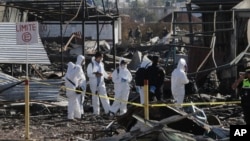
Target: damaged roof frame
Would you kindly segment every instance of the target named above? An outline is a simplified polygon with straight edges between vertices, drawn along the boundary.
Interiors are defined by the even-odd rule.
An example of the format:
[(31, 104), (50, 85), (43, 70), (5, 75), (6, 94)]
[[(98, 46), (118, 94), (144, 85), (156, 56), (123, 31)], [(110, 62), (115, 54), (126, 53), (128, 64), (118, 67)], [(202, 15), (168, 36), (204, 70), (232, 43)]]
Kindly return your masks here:
[(32, 18), (39, 21), (61, 21), (63, 17), (63, 21), (69, 21), (72, 17), (76, 16), (75, 19), (77, 21), (82, 21), (83, 19), (86, 21), (95, 21), (98, 19), (102, 21), (111, 21), (116, 19), (119, 17), (119, 13), (117, 4), (117, 0), (116, 3), (116, 7), (113, 8), (115, 9), (106, 9), (106, 7), (104, 6), (110, 6), (103, 3), (105, 2), (102, 3), (103, 9), (99, 9), (96, 4), (92, 5), (86, 2), (86, 0), (73, 0), (75, 1), (67, 0), (47, 0), (43, 1), (27, 0), (6, 0), (6, 3), (0, 3), (1, 6), (10, 7), (18, 9), (21, 11), (25, 11), (28, 12), (29, 18), (32, 19)]
[[(104, 21), (104, 23), (111, 24), (113, 28), (112, 35), (113, 33), (113, 52), (115, 52), (115, 34), (114, 23), (119, 17), (119, 12), (117, 2), (116, 0), (112, 8), (108, 1), (102, 1), (101, 5), (102, 9), (98, 8), (101, 6), (96, 5), (95, 1), (93, 0), (93, 4), (88, 3), (86, 0), (73, 0), (75, 1), (67, 0), (48, 0), (44, 1), (26, 0), (20, 1), (22, 0), (6, 0), (6, 2), (0, 2), (0, 6), (5, 6), (5, 13), (9, 7), (19, 9), (21, 13), (20, 14), (22, 18), (27, 12), (28, 21), (36, 21), (40, 22), (53, 21), (59, 21), (61, 32), (61, 48), (63, 48), (63, 43), (62, 24), (67, 23), (65, 24), (70, 24), (71, 21), (82, 21), (82, 38), (82, 47), (84, 49), (85, 40), (84, 29), (86, 21), (92, 21), (96, 22), (97, 31), (97, 48), (99, 52), (99, 35), (100, 37), (99, 28), (99, 21)], [(63, 54), (63, 53), (61, 53), (61, 61), (63, 65)], [(115, 66), (115, 53), (113, 58), (113, 62)], [(83, 49), (82, 50), (82, 54), (85, 54)], [(62, 67), (62, 74), (63, 72), (63, 66)]]
[[(201, 45), (204, 46), (208, 46), (210, 42), (210, 48), (208, 47), (206, 48), (211, 50), (211, 46), (214, 46), (211, 39), (214, 35), (219, 39), (221, 35), (223, 35), (227, 32), (232, 32), (230, 33), (236, 34), (237, 30), (235, 26), (235, 22), (239, 22), (240, 21), (236, 21), (235, 16), (241, 17), (239, 18), (245, 17), (250, 14), (249, 9), (247, 9), (241, 10), (232, 8), (237, 4), (241, 2), (241, 0), (234, 0), (230, 1), (224, 0), (192, 0), (186, 5), (187, 7), (187, 11), (176, 11), (173, 13), (172, 22), (172, 30), (174, 31), (176, 25), (187, 25), (189, 28), (189, 33), (184, 35), (179, 35), (174, 32), (173, 35), (177, 38), (179, 38), (179, 36), (184, 37), (188, 37), (190, 38), (190, 42), (191, 44), (186, 46), (193, 46), (193, 38), (195, 37), (199, 37), (206, 38), (208, 39), (207, 45)], [(227, 50), (234, 50), (236, 54), (231, 54), (231, 57), (234, 58), (236, 57), (238, 52), (240, 53), (242, 49), (243, 50), (248, 46), (246, 45), (242, 45), (240, 50), (238, 46), (239, 46), (239, 42), (235, 41), (235, 43), (232, 43), (228, 42), (216, 41), (219, 42), (219, 45), (217, 43), (216, 46), (226, 46), (232, 48)], [(205, 21), (199, 22), (200, 23), (194, 22), (192, 20), (190, 15), (194, 13), (199, 13), (207, 15), (210, 15), (210, 16), (206, 16)], [(214, 17), (211, 16), (211, 15), (216, 15), (217, 12), (220, 12), (222, 14), (228, 14), (232, 15), (232, 19), (229, 21), (222, 21), (218, 20)], [(189, 17), (189, 21), (185, 22), (179, 22), (175, 20), (176, 16), (178, 13), (182, 14), (183, 13), (187, 14)], [(211, 28), (207, 28), (207, 31), (203, 29), (205, 31), (201, 32), (193, 32), (193, 25), (198, 25), (196, 24), (201, 24), (203, 28), (211, 25)], [(231, 24), (231, 27), (227, 28), (225, 27), (221, 28), (216, 24)], [(191, 3), (199, 6), (198, 10), (191, 7)], [(227, 62), (222, 62), (225, 64), (229, 63), (229, 62), (233, 60), (228, 59)], [(196, 58), (196, 61), (192, 63), (194, 64), (199, 64)], [(193, 68), (193, 72), (195, 72), (195, 66), (190, 66)], [(217, 66), (217, 64), (215, 64), (215, 68), (212, 68), (216, 70)], [(219, 66), (223, 66), (225, 65), (219, 64)], [(192, 58), (188, 60), (194, 60)], [(232, 39), (235, 40), (237, 39)], [(209, 20), (210, 17), (210, 21)]]

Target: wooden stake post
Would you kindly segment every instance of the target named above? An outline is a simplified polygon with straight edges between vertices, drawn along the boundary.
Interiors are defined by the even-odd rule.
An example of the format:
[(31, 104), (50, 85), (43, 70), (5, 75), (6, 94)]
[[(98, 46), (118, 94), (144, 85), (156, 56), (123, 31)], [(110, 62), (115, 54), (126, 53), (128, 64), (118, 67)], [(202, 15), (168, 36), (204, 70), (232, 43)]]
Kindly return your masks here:
[(144, 118), (147, 120), (149, 120), (149, 106), (148, 95), (149, 97), (148, 90), (148, 80), (144, 80)]

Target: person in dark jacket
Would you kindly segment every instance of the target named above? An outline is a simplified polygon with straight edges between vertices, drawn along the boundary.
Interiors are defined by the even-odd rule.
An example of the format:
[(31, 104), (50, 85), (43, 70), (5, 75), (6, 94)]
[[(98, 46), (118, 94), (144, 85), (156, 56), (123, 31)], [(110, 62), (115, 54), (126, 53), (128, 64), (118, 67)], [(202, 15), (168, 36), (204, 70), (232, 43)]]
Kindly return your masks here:
[(151, 38), (153, 38), (153, 32), (151, 28), (149, 27), (146, 32), (146, 37), (147, 39), (145, 40), (150, 41)]
[(249, 125), (250, 123), (250, 109), (249, 111), (250, 107), (250, 67), (248, 67), (245, 72), (246, 73), (240, 73), (239, 77), (232, 85), (232, 89), (236, 90), (234, 89), (238, 88), (239, 90), (239, 91), (241, 99), (241, 106), (243, 111), (245, 123)]
[(139, 26), (138, 25), (135, 31), (135, 35), (136, 41), (137, 43), (141, 43), (142, 34)]
[(145, 78), (146, 73), (146, 69), (150, 66), (152, 65), (152, 61), (148, 58), (151, 56), (147, 55), (149, 56), (143, 56), (142, 62), (140, 63), (140, 67), (138, 68), (137, 69), (135, 73), (135, 77), (134, 80), (135, 78), (136, 88), (137, 91), (140, 95), (140, 103), (143, 104), (144, 104), (144, 81), (146, 77)]
[(147, 74), (146, 76), (148, 80), (149, 84), (149, 101), (153, 101), (154, 100), (154, 96), (156, 97), (157, 101), (161, 101), (162, 95), (162, 87), (164, 82), (165, 76), (165, 70), (160, 66), (159, 65), (160, 58), (157, 56), (153, 56), (152, 59), (152, 65), (147, 68), (146, 73)]
[(168, 33), (167, 27), (164, 27), (162, 33), (162, 38), (168, 35), (169, 31)]

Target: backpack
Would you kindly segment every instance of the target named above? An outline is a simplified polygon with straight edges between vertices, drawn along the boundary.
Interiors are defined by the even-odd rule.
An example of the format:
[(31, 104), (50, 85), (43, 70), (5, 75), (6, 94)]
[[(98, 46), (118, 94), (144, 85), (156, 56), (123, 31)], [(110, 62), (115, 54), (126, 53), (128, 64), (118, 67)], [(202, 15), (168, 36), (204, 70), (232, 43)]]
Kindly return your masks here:
[(137, 86), (144, 86), (144, 81), (146, 73), (146, 69), (144, 68), (140, 68), (136, 71), (135, 76), (135, 82)]

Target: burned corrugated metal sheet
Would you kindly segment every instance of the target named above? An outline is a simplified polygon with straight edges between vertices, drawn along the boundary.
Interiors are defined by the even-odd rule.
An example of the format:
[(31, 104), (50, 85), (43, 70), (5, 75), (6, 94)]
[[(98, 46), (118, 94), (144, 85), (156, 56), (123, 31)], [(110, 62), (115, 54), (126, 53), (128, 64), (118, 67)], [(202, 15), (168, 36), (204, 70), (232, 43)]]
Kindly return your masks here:
[[(62, 81), (61, 79), (49, 79), (47, 80), (30, 80), (29, 86), (30, 96), (30, 100), (35, 100), (44, 101), (42, 100), (51, 101), (59, 101), (59, 98)], [(25, 85), (22, 81), (6, 74), (0, 72), (0, 101), (15, 101), (24, 100), (25, 86)]]
[(0, 72), (0, 94), (1, 92), (2, 91), (7, 88), (21, 81), (19, 80), (18, 79), (8, 75)]
[(0, 22), (0, 50), (1, 48), (0, 57), (0, 63), (26, 64), (26, 47), (28, 47), (28, 60), (29, 64), (50, 64), (50, 61), (42, 43), (40, 38), (39, 36), (38, 43), (29, 45), (17, 45), (16, 42), (16, 23), (11, 22)]
[[(30, 100), (47, 101), (59, 101), (60, 97), (60, 90), (62, 82), (62, 80), (60, 79), (51, 79), (49, 80), (41, 80), (37, 81), (31, 80), (29, 84)], [(0, 93), (0, 101), (15, 101), (24, 100), (25, 92), (25, 84), (23, 83), (19, 85), (17, 85), (14, 87), (4, 91), (5, 92)]]
[(235, 5), (242, 1), (243, 0), (191, 0), (190, 2), (199, 6), (200, 6), (200, 7), (202, 10), (204, 7), (204, 11), (206, 8), (206, 10), (211, 9), (218, 9), (220, 6), (221, 4), (223, 8), (223, 10), (226, 9), (230, 9)]

